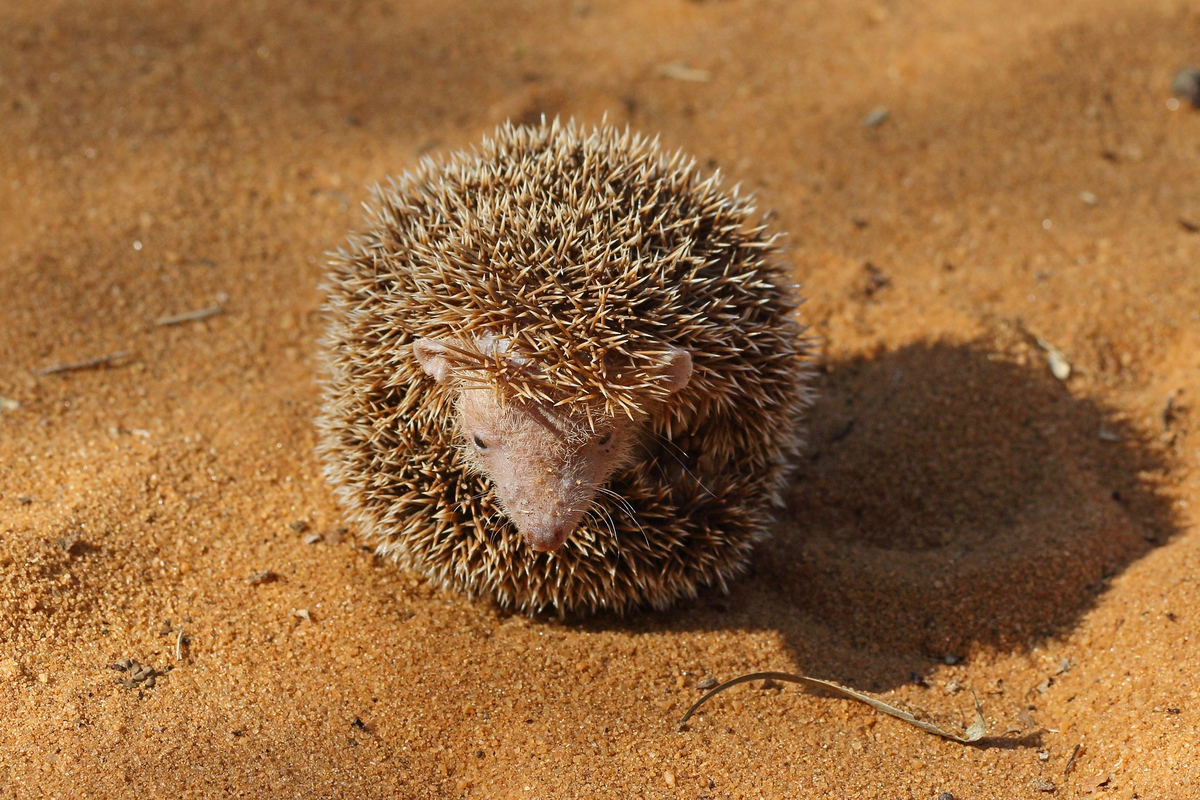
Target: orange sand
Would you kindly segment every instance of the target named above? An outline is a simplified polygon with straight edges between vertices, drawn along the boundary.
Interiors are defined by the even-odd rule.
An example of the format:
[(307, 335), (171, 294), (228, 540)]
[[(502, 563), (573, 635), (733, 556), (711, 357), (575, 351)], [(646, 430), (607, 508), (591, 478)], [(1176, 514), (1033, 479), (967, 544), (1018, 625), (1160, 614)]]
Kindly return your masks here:
[[(1039, 797), (1034, 781), (1052, 781), (1059, 797), (1200, 798), (1200, 530), (1200, 237), (1179, 222), (1200, 223), (1200, 111), (1167, 108), (1171, 71), (1200, 57), (1200, 11), (1183, 1), (790, 3), (783, 0), (585, 0), (581, 2), (212, 2), (7, 0), (0, 8), (0, 399), (0, 458), (0, 716), (0, 797), (239, 796), (572, 798)], [(339, 518), (312, 452), (321, 255), (357, 223), (365, 185), (412, 165), (421, 153), (470, 144), (504, 118), (536, 119), (541, 113), (629, 124), (685, 149), (755, 192), (784, 230), (825, 360), (809, 446), (780, 529), (730, 596), (709, 594), (666, 613), (583, 621), (529, 620), (434, 590), (332, 532)], [(995, 737), (974, 748), (939, 740), (845, 700), (751, 685), (719, 697), (682, 733), (674, 726), (702, 679), (761, 669), (798, 671), (876, 693), (953, 726), (967, 720), (975, 691)], [(127, 656), (166, 672), (153, 689), (125, 688), (109, 665)], [(1052, 378), (1036, 336), (1060, 348), (1075, 369), (1065, 383)], [(40, 368), (129, 351), (110, 367), (39, 376)], [(172, 327), (154, 320), (217, 303), (224, 313)], [(668, 63), (705, 71), (696, 82), (661, 75)], [(891, 115), (872, 129), (862, 119), (880, 105)]]

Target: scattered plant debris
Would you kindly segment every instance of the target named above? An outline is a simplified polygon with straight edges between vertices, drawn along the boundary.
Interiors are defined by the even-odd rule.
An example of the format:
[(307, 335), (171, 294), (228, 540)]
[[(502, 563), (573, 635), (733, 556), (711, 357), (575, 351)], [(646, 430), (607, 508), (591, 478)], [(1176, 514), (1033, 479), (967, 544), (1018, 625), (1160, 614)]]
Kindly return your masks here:
[(708, 82), (711, 78), (711, 74), (709, 71), (690, 67), (680, 62), (677, 62), (661, 66), (658, 71), (661, 76), (680, 81), (703, 83)]
[(275, 572), (268, 569), (255, 573), (244, 580), (249, 586), (255, 586), (279, 580), (280, 576)]
[(982, 715), (982, 708), (975, 697), (975, 718), (964, 734), (960, 736), (928, 722), (918, 719), (908, 712), (870, 696), (828, 681), (781, 672), (759, 672), (746, 674), (720, 684), (709, 691), (688, 709), (678, 724), (681, 728), (701, 705), (720, 692), (737, 685), (757, 680), (770, 680), (797, 683), (809, 688), (825, 690), (865, 703), (878, 711), (903, 721), (928, 733), (965, 744), (978, 741), (987, 734), (987, 727)]
[(87, 360), (51, 366), (35, 371), (36, 375), (44, 375), (83, 370), (109, 365), (116, 361), (128, 358), (132, 355), (128, 350)]
[(156, 320), (156, 324), (160, 326), (169, 326), (191, 321), (195, 321), (202, 320), (220, 313), (224, 310), (220, 304), (189, 312), (163, 317)]
[(1082, 743), (1077, 743), (1074, 748), (1063, 770), (1063, 775), (1066, 776), (1074, 767), (1077, 759), (1082, 749)]

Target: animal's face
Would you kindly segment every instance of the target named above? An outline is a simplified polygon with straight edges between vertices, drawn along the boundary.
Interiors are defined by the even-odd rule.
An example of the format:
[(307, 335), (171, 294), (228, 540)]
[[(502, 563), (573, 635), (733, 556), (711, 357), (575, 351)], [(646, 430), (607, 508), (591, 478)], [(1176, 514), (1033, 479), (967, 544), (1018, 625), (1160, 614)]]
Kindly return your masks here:
[(594, 431), (587, 425), (540, 404), (515, 402), (501, 403), (494, 389), (462, 389), (459, 400), (459, 431), (472, 464), (492, 481), (495, 493), (507, 515), (535, 550), (550, 551), (560, 547), (592, 504), (598, 490), (617, 469), (627, 464), (640, 427), (626, 417), (601, 420)]
[[(503, 398), (494, 387), (467, 381), (457, 391), (458, 432), (471, 464), (491, 481), (494, 492), (510, 521), (519, 529), (529, 545), (537, 551), (553, 551), (563, 544), (592, 506), (597, 496), (613, 473), (630, 462), (642, 425), (624, 416), (595, 419), (591, 425), (544, 404)], [(441, 382), (450, 382), (452, 375), (446, 352), (438, 342), (419, 340), (414, 346), (414, 354), (426, 372)], [(691, 375), (691, 359), (684, 351), (677, 351), (663, 376), (675, 391), (684, 387)]]

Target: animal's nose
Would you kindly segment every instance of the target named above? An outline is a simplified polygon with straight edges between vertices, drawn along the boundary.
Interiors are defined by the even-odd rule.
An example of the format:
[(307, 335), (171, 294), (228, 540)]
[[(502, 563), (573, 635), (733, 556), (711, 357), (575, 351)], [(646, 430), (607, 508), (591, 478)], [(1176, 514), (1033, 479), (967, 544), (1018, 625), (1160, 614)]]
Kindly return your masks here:
[(573, 525), (563, 522), (551, 525), (531, 527), (523, 531), (529, 545), (537, 552), (549, 552), (557, 549), (563, 544), (573, 529)]

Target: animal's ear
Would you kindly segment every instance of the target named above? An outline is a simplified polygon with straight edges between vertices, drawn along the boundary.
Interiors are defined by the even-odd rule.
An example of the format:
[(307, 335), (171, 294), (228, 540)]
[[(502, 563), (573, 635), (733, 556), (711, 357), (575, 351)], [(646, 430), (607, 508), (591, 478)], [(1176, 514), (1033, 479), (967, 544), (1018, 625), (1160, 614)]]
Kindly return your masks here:
[(685, 388), (688, 384), (693, 372), (692, 358), (688, 352), (678, 348), (671, 347), (666, 357), (662, 363), (663, 382), (671, 395)]
[(421, 338), (414, 341), (412, 345), (413, 354), (425, 373), (432, 377), (439, 383), (445, 384), (449, 382), (453, 371), (453, 364), (452, 355), (459, 349), (441, 340)]

